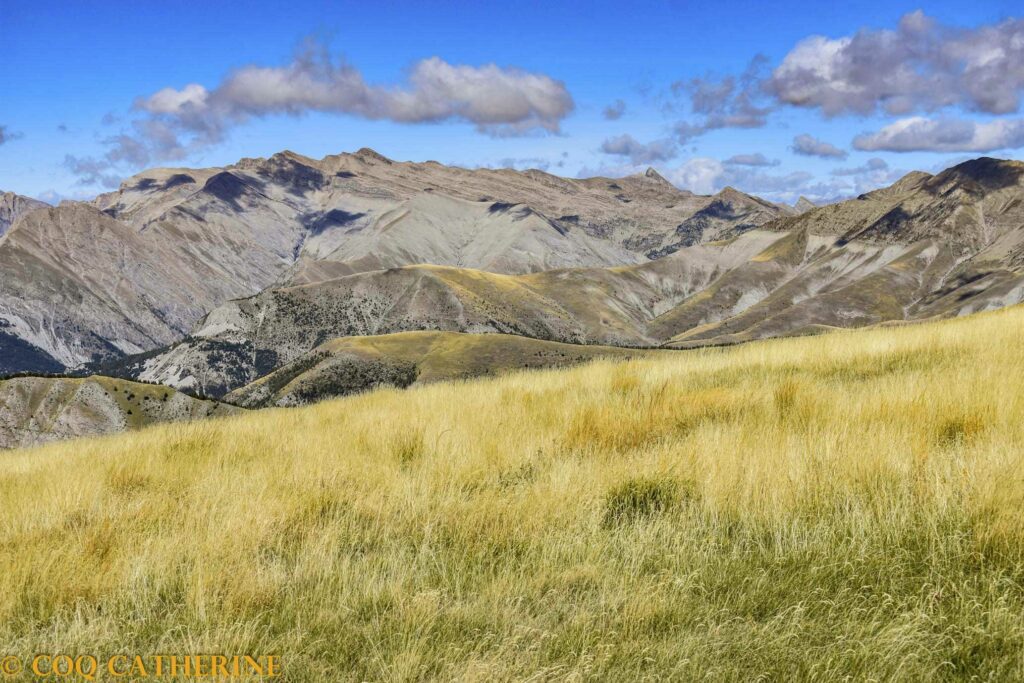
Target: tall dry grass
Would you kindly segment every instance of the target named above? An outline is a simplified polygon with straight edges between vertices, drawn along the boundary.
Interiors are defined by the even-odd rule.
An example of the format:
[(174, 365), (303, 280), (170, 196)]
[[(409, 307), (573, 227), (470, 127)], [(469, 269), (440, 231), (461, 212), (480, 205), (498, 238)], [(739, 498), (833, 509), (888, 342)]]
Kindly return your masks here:
[(280, 654), (287, 680), (864, 680), (1023, 679), (1024, 666), (1024, 310), (1016, 308), (948, 322), (787, 340), (471, 382), (374, 393), (302, 409), (274, 411), (2, 455), (0, 465), (0, 644), (13, 655), (47, 651)]

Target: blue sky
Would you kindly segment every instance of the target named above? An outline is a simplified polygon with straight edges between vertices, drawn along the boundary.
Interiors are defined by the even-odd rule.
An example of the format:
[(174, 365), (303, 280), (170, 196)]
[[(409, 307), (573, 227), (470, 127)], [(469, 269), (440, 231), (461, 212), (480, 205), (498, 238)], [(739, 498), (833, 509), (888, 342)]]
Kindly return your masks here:
[[(980, 154), (1019, 157), (1024, 137), (1017, 97), (1024, 88), (1024, 22), (1013, 21), (1020, 5), (1001, 1), (910, 3), (895, 2), (801, 3), (545, 2), (540, 3), (266, 2), (65, 3), (6, 0), (1, 21), (0, 188), (51, 200), (93, 196), (146, 166), (212, 166), (289, 149), (314, 157), (369, 146), (392, 158), (481, 166), (540, 167), (561, 175), (624, 174), (653, 165), (679, 186), (710, 193), (727, 184), (785, 202), (805, 194), (819, 199), (858, 193), (913, 169), (932, 170)], [(849, 72), (829, 72), (812, 83), (784, 65), (820, 64), (838, 51)], [(764, 57), (745, 94), (741, 76), (758, 54)], [(865, 69), (856, 66), (865, 54), (880, 60)], [(279, 77), (292, 84), (305, 78), (283, 95)], [(911, 97), (893, 97), (905, 81)], [(605, 115), (620, 100), (621, 117)], [(841, 42), (861, 31), (861, 41)]]

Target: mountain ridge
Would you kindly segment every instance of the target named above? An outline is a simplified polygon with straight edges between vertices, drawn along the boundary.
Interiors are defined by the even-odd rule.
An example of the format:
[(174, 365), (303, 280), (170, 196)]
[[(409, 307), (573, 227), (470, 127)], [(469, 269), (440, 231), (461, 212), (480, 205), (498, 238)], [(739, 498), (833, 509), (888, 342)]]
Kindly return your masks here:
[[(555, 342), (636, 346), (715, 344), (931, 315), (956, 315), (1020, 301), (1024, 251), (1024, 164), (987, 158), (965, 162), (934, 175), (913, 171), (889, 186), (847, 201), (796, 211), (728, 188), (708, 197), (677, 189), (653, 169), (623, 178), (564, 179), (539, 170), (464, 169), (431, 162), (397, 162), (365, 148), (316, 160), (290, 151), (209, 169), (166, 168), (146, 170), (89, 204), (72, 202), (19, 216), (0, 243), (0, 265), (9, 276), (0, 285), (0, 349), (12, 349), (0, 372), (98, 367), (123, 361), (125, 375), (189, 388), (192, 381), (212, 395), (232, 390), (303, 354), (328, 338), (425, 330), (514, 334)], [(295, 320), (287, 333), (285, 306), (295, 306), (322, 326)], [(253, 354), (239, 366), (231, 358), (251, 345)], [(249, 329), (252, 310), (270, 327)]]
[[(707, 240), (772, 219), (782, 212), (742, 195), (730, 196), (731, 205), (684, 237), (677, 226), (716, 199), (688, 194), (652, 177), (567, 179), (536, 171), (449, 168), (436, 163), (397, 162), (365, 148), (353, 154), (330, 155), (318, 161), (290, 151), (207, 169), (161, 168), (141, 172), (89, 203), (67, 201), (45, 213), (31, 211), (17, 216), (0, 247), (0, 269), (11, 275), (0, 283), (0, 345), (18, 350), (18, 361), (0, 359), (0, 373), (31, 369), (72, 368), (158, 347), (180, 338), (206, 313), (229, 299), (253, 295), (268, 287), (424, 262), (520, 274), (576, 266), (611, 266), (640, 263), (694, 241)], [(80, 237), (97, 234), (108, 253)]]

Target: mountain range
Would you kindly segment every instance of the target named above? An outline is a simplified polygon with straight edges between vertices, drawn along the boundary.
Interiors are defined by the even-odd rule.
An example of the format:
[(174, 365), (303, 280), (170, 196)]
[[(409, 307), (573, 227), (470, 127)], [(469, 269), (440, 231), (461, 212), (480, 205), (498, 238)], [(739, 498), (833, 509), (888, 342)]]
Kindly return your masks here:
[(205, 314), (228, 300), (254, 295), (268, 288), (320, 281), (340, 276), (423, 263), (514, 274), (569, 267), (602, 267), (638, 264), (690, 244), (727, 236), (795, 211), (729, 189), (710, 197), (678, 190), (654, 172), (618, 179), (568, 180), (537, 171), (447, 168), (435, 162), (399, 164), (366, 149), (317, 161), (289, 152), (214, 169), (153, 169), (126, 180), (118, 190), (88, 202), (63, 202), (57, 207), (19, 213), (0, 243), (0, 352), (0, 372), (70, 368), (161, 347), (182, 339)]
[[(97, 373), (156, 383), (248, 405), (285, 405), (380, 384), (408, 385), (444, 356), (447, 377), (460, 376), (452, 353), (465, 353), (466, 374), (580, 361), (604, 348), (689, 348), (890, 322), (956, 316), (1013, 304), (1024, 299), (1024, 163), (985, 158), (968, 161), (934, 175), (914, 171), (888, 187), (820, 208), (803, 199), (791, 208), (727, 188), (710, 197), (677, 189), (653, 170), (623, 178), (566, 179), (537, 170), (469, 169), (391, 160), (365, 149), (315, 160), (290, 152), (211, 169), (152, 169), (89, 202), (63, 202), (54, 208), (7, 193), (0, 199), (0, 373)], [(523, 348), (523, 338), (560, 346)], [(300, 377), (303, 391), (282, 390)], [(465, 337), (489, 334), (484, 346)]]

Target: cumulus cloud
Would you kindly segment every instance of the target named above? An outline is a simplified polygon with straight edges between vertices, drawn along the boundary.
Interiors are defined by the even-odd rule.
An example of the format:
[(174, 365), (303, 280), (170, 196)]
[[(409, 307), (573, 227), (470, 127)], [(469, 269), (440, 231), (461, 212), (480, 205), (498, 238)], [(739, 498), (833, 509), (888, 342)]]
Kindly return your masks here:
[(672, 89), (675, 94), (688, 97), (692, 113), (698, 118), (694, 121), (680, 121), (673, 127), (677, 138), (682, 144), (712, 130), (727, 128), (759, 128), (765, 126), (772, 107), (764, 106), (759, 102), (762, 96), (760, 86), (763, 79), (762, 72), (767, 64), (767, 58), (758, 54), (750, 63), (745, 71), (739, 77), (729, 76), (717, 79), (709, 77), (684, 80), (673, 83)]
[(564, 83), (544, 74), (490, 64), (479, 66), (454, 65), (434, 56), (413, 64), (404, 83), (393, 85), (369, 84), (358, 69), (343, 61), (333, 59), (323, 45), (309, 44), (284, 66), (246, 66), (232, 72), (212, 89), (193, 82), (180, 88), (168, 87), (136, 100), (134, 108), (139, 115), (118, 135), (107, 137), (108, 153), (98, 163), (139, 167), (155, 161), (180, 160), (199, 150), (223, 141), (233, 128), (254, 119), (275, 115), (301, 116), (312, 111), (413, 124), (452, 121), (470, 123), (481, 133), (495, 137), (519, 136), (537, 132), (559, 134), (562, 120), (574, 110), (574, 101)]
[(847, 152), (829, 143), (816, 138), (808, 134), (802, 134), (797, 136), (793, 140), (792, 149), (795, 154), (806, 156), (811, 156), (829, 159), (844, 159), (848, 156)]
[(620, 99), (618, 99), (603, 109), (602, 115), (607, 120), (618, 120), (623, 116), (626, 110), (626, 105), (624, 101)]
[(757, 128), (765, 125), (767, 116), (778, 107), (787, 106), (814, 109), (829, 117), (846, 114), (908, 116), (915, 113), (929, 113), (952, 107), (1002, 116), (1020, 111), (1024, 85), (1024, 19), (1011, 19), (967, 29), (943, 24), (917, 10), (903, 16), (895, 28), (867, 29), (842, 37), (810, 36), (796, 43), (782, 60), (770, 68), (765, 57), (757, 56), (742, 75), (719, 78), (694, 78), (673, 83), (673, 92), (688, 97), (695, 120), (679, 122), (675, 129), (681, 143), (719, 128)]
[(559, 133), (561, 121), (574, 109), (574, 101), (563, 83), (546, 75), (488, 64), (481, 66), (452, 65), (435, 56), (412, 65), (405, 85), (387, 86), (368, 84), (356, 68), (342, 61), (335, 62), (322, 46), (312, 45), (300, 53), (291, 63), (280, 67), (247, 66), (232, 73), (211, 91), (199, 84), (190, 84), (181, 89), (167, 88), (137, 102), (137, 108), (170, 127), (173, 132), (194, 134), (200, 141), (212, 142), (221, 139), (227, 128), (253, 118), (276, 114), (299, 115), (309, 112), (344, 114), (374, 120), (388, 120), (403, 123), (433, 123), (452, 120), (472, 123), (480, 132), (495, 136), (521, 135), (536, 130)]
[(924, 117), (911, 117), (898, 120), (873, 133), (864, 133), (854, 138), (853, 145), (858, 150), (903, 152), (922, 151), (945, 152), (967, 152), (982, 153), (1000, 149), (1013, 149), (1024, 147), (1024, 119), (1000, 119), (985, 123), (949, 118), (932, 119)]
[(698, 194), (711, 194), (716, 192), (726, 185), (722, 180), (727, 170), (720, 161), (712, 158), (700, 157), (694, 157), (676, 167), (665, 172), (665, 177), (676, 186), (682, 189), (686, 189)]
[(601, 150), (604, 154), (626, 157), (634, 164), (648, 164), (661, 161), (666, 161), (675, 157), (678, 151), (674, 141), (666, 139), (656, 140), (646, 144), (641, 143), (630, 135), (625, 134), (607, 139), (602, 143)]
[(55, 206), (66, 200), (79, 201), (86, 201), (92, 199), (96, 194), (85, 190), (66, 193), (57, 191), (53, 189), (48, 189), (36, 195), (35, 198), (48, 204)]
[(880, 110), (891, 115), (905, 115), (914, 111), (933, 111), (953, 105), (991, 114), (1005, 114), (1018, 111), (1024, 84), (1024, 19), (1011, 19), (970, 29), (942, 25), (919, 10), (903, 16), (895, 30), (862, 30), (853, 35), (834, 39), (822, 36), (811, 36), (799, 42), (773, 71), (763, 87), (783, 104), (818, 109), (828, 116), (843, 114), (871, 114)]
[(23, 134), (16, 132), (10, 130), (8, 126), (4, 125), (0, 125), (0, 146), (6, 143), (23, 137)]
[(543, 157), (507, 157), (497, 160), (497, 162), (484, 164), (479, 167), (483, 168), (505, 168), (519, 170), (537, 169), (543, 171), (548, 171), (553, 168), (563, 168), (565, 164), (564, 154), (559, 160), (553, 161)]
[(754, 153), (752, 154), (741, 154), (731, 157), (723, 162), (727, 165), (758, 167), (772, 167), (780, 165), (779, 159), (768, 159), (763, 153)]

